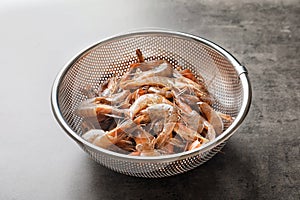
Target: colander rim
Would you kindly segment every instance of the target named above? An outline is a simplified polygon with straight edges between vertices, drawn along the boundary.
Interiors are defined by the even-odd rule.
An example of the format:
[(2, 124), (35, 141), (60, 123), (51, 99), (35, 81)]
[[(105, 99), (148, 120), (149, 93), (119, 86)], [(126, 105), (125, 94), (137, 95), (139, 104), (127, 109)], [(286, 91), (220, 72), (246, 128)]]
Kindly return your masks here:
[[(103, 154), (114, 157), (118, 159), (134, 161), (142, 163), (143, 162), (167, 162), (182, 159), (206, 152), (224, 142), (231, 137), (240, 126), (244, 120), (250, 108), (252, 97), (251, 85), (246, 68), (239, 63), (237, 59), (222, 47), (204, 38), (191, 34), (177, 31), (153, 29), (146, 30), (142, 30), (132, 31), (115, 35), (101, 40), (83, 49), (68, 62), (64, 66), (57, 75), (53, 83), (51, 91), (51, 108), (56, 120), (64, 131), (83, 148), (89, 148)], [(80, 58), (95, 47), (113, 40), (129, 37), (136, 35), (144, 35), (142, 34), (150, 35), (148, 34), (169, 35), (175, 37), (177, 37), (194, 40), (208, 46), (216, 51), (226, 58), (232, 64), (240, 78), (243, 90), (243, 100), (240, 111), (232, 124), (221, 134), (212, 141), (203, 145), (198, 149), (174, 154), (158, 156), (140, 157), (142, 156), (131, 156), (107, 150), (100, 147), (96, 146), (85, 140), (74, 131), (71, 128), (64, 119), (60, 110), (58, 100), (58, 90), (61, 81), (65, 75), (78, 58)]]

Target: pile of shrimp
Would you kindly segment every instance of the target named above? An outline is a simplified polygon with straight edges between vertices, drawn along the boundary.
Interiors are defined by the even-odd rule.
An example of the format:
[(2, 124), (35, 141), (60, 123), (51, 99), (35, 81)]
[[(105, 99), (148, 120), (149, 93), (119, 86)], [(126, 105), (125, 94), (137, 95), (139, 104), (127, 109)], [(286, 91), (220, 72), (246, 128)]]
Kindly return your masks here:
[(203, 78), (198, 75), (197, 79), (189, 69), (174, 69), (170, 63), (164, 60), (150, 61), (146, 61), (138, 48), (136, 52), (138, 58), (138, 62), (130, 65), (129, 71), (120, 78), (113, 77), (101, 84), (98, 90), (97, 90), (88, 85), (84, 90), (87, 100), (82, 101), (75, 113), (83, 119), (81, 127), (83, 133), (82, 137), (86, 140), (95, 145), (116, 152), (126, 154), (133, 156), (155, 156), (173, 154), (200, 148), (204, 144), (213, 140), (224, 131), (224, 123), (231, 123), (234, 119), (229, 115), (215, 111), (212, 107), (214, 99), (209, 93)]

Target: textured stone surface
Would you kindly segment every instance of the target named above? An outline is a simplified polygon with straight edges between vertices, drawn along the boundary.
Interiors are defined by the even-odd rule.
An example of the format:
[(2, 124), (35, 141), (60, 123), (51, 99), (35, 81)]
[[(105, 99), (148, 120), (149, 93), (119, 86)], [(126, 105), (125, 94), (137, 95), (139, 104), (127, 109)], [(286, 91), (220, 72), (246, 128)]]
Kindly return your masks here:
[[(1, 29), (0, 33), (1, 101), (0, 119), (1, 123), (0, 146), (0, 199), (286, 199), (300, 199), (300, 163), (299, 159), (300, 133), (300, 81), (300, 2), (295, 0), (281, 1), (277, 0), (257, 1), (175, 1), (112, 1), (108, 2), (84, 1), (29, 1), (25, 3), (15, 1), (0, 1), (0, 19)], [(81, 49), (102, 38), (121, 32), (144, 27), (159, 27), (191, 33), (213, 41), (228, 50), (248, 69), (253, 89), (253, 102), (249, 113), (244, 123), (219, 154), (203, 165), (189, 172), (173, 177), (158, 179), (147, 179), (130, 177), (113, 172), (99, 165), (92, 160), (71, 141), (58, 126), (51, 113), (49, 97), (52, 83), (57, 73), (66, 62)]]

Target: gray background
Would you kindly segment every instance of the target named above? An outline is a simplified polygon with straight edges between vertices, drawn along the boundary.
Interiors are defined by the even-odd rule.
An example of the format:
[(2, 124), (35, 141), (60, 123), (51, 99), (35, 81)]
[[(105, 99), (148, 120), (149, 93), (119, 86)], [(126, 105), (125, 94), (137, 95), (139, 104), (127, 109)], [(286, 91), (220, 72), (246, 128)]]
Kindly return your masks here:
[[(300, 4), (298, 0), (279, 1), (281, 0), (253, 1), (190, 1), (186, 0), (166, 1), (59, 1), (33, 0), (29, 1), (13, 0), (0, 0), (0, 58), (1, 76), (0, 81), (1, 93), (0, 124), (0, 199), (226, 199), (300, 199), (299, 133), (300, 59), (299, 53), (300, 41), (299, 21), (300, 15)], [(155, 28), (163, 28), (191, 33), (213, 41), (228, 50), (247, 67), (253, 88), (253, 100), (251, 109), (245, 121), (238, 131), (229, 141), (222, 151), (205, 164), (189, 172), (172, 177), (159, 179), (147, 179), (130, 177), (113, 172), (101, 166), (89, 158), (63, 131), (55, 121), (51, 111), (50, 100), (51, 86), (59, 70), (80, 50), (101, 39), (121, 32), (150, 27)]]

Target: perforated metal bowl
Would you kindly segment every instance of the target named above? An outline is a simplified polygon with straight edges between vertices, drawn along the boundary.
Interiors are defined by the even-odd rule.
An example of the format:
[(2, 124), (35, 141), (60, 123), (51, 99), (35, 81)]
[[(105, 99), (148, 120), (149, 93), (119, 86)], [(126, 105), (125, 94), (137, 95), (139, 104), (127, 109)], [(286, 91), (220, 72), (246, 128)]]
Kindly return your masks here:
[[(185, 172), (194, 168), (204, 163), (217, 153), (224, 146), (225, 142), (229, 139), (242, 123), (249, 109), (251, 100), (251, 89), (246, 70), (236, 59), (221, 47), (205, 39), (188, 34), (168, 31), (140, 31), (120, 35), (109, 38), (95, 44), (82, 51), (67, 64), (58, 75), (53, 85), (51, 99), (53, 112), (59, 124), (74, 141), (96, 161), (105, 166), (113, 170), (124, 174), (141, 177), (162, 177), (169, 176)], [(146, 157), (130, 156), (113, 152), (96, 146), (84, 140), (81, 136), (80, 124), (82, 119), (73, 113), (78, 106), (86, 97), (82, 94), (82, 90), (86, 85), (91, 85), (97, 88), (99, 84), (113, 76), (122, 76), (127, 70), (131, 63), (138, 62), (135, 53), (136, 49), (141, 49), (147, 61), (148, 60), (164, 59), (169, 61), (175, 68), (179, 65), (189, 69), (196, 74), (201, 74), (208, 85), (209, 92), (215, 97), (216, 101), (213, 107), (217, 110), (235, 117), (234, 122), (229, 126), (225, 126), (226, 130), (214, 140), (204, 145), (199, 149), (176, 154), (154, 157)]]

